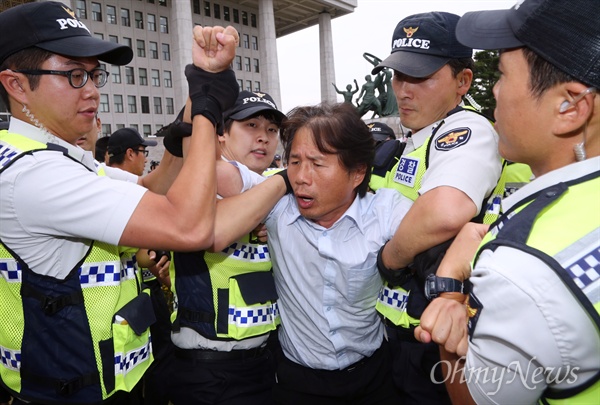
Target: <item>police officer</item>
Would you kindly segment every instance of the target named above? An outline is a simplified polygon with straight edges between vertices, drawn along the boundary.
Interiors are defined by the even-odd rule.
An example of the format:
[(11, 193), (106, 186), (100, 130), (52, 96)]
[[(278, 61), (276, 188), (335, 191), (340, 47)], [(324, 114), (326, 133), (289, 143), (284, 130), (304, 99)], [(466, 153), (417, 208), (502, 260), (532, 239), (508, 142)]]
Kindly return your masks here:
[[(431, 336), (443, 346), (442, 354), (455, 377), (446, 381), (454, 403), (549, 403), (592, 404), (600, 400), (600, 306), (598, 290), (600, 263), (600, 110), (600, 67), (598, 50), (600, 46), (600, 3), (592, 1), (526, 0), (509, 9), (466, 13), (457, 25), (457, 36), (462, 43), (481, 49), (501, 49), (499, 68), (502, 74), (494, 89), (500, 154), (507, 159), (529, 165), (536, 179), (502, 202), (505, 213), (490, 231), (470, 226), (461, 231), (439, 269), (438, 274), (461, 281), (470, 276), (472, 290), (469, 297), (445, 294), (434, 300), (423, 315), (421, 326), (414, 334), (421, 340), (430, 341)], [(491, 373), (495, 376), (492, 381), (483, 377)]]
[(394, 188), (415, 201), (394, 237), (380, 252), (380, 269), (388, 281), (379, 298), (377, 307), (385, 321), (394, 356), (394, 381), (402, 393), (404, 403), (450, 403), (443, 384), (434, 384), (431, 376), (440, 357), (436, 345), (424, 345), (415, 341), (412, 330), (419, 322), (419, 317), (428, 302), (423, 293), (424, 280), (427, 273), (435, 272), (436, 259), (442, 255), (448, 241), (469, 221), (490, 222), (494, 219), (503, 188), (499, 183), (502, 169), (501, 159), (496, 149), (497, 136), (490, 122), (484, 117), (463, 105), (462, 98), (469, 90), (473, 77), (472, 49), (458, 43), (453, 33), (459, 16), (444, 12), (433, 12), (409, 16), (399, 22), (393, 34), (392, 53), (373, 70), (373, 75), (386, 67), (394, 70), (392, 84), (398, 104), (401, 123), (410, 130), (402, 157), (386, 174), (382, 187)]
[[(234, 74), (226, 70), (234, 56), (238, 38), (235, 29), (195, 27), (194, 62), (187, 70), (194, 124), (189, 158), (165, 197), (157, 195), (137, 185), (98, 176), (92, 156), (76, 146), (76, 140), (93, 129), (100, 91), (109, 74), (99, 67), (99, 60), (122, 65), (129, 63), (134, 55), (130, 48), (94, 38), (71, 9), (59, 2), (36, 2), (16, 6), (0, 13), (0, 25), (6, 30), (0, 38), (0, 93), (13, 116), (8, 131), (0, 131), (0, 238), (2, 246), (0, 253), (0, 320), (0, 380), (14, 398), (14, 404), (31, 403), (58, 404), (75, 403), (129, 402), (118, 393), (131, 391), (152, 361), (148, 328), (153, 321), (148, 295), (141, 291), (135, 274), (120, 265), (116, 245), (156, 246), (166, 249), (199, 249), (212, 244), (215, 212), (214, 188), (215, 128), (223, 111), (235, 102), (238, 90)], [(192, 183), (205, 185), (194, 190), (188, 185)]]
[[(174, 364), (169, 388), (171, 400), (177, 404), (227, 404), (238, 403), (260, 405), (270, 403), (275, 371), (273, 358), (267, 346), (270, 333), (276, 329), (280, 321), (276, 302), (277, 296), (271, 269), (271, 257), (267, 245), (259, 242), (251, 233), (224, 247), (216, 245), (210, 251), (174, 252), (171, 273), (174, 294), (177, 304), (173, 319), (172, 339), (176, 346)], [(218, 137), (222, 159), (219, 163), (229, 167), (237, 176), (237, 170), (229, 161), (246, 166), (258, 177), (272, 163), (278, 143), (279, 128), (285, 117), (268, 93), (241, 91), (233, 108), (226, 112), (222, 135)], [(233, 183), (230, 177), (219, 173), (219, 197), (230, 197), (243, 191), (225, 192), (221, 186), (222, 182)], [(217, 231), (216, 240), (221, 238)]]

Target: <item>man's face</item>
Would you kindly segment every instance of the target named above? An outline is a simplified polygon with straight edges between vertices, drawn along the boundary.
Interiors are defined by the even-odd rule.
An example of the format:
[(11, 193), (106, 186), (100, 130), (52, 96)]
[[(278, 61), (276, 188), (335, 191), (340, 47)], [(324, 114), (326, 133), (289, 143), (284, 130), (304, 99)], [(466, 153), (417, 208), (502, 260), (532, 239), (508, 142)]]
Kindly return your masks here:
[(76, 144), (87, 151), (95, 152), (95, 145), (98, 138), (98, 134), (100, 133), (101, 129), (101, 122), (99, 118), (95, 119), (96, 124), (90, 132), (77, 139)]
[(139, 176), (143, 175), (147, 158), (146, 158), (145, 154), (146, 146), (138, 145), (137, 147), (133, 148), (134, 152), (131, 172)]
[(356, 194), (354, 190), (363, 181), (365, 174), (364, 170), (359, 172), (349, 172), (340, 162), (336, 154), (322, 154), (315, 143), (311, 132), (305, 128), (301, 128), (296, 133), (291, 147), (288, 165), (288, 174), (300, 212), (305, 217), (326, 228), (330, 227), (339, 219), (352, 203)]
[(415, 132), (445, 117), (449, 111), (456, 107), (460, 101), (461, 96), (458, 92), (460, 76), (454, 77), (451, 69), (447, 64), (427, 78), (413, 78), (394, 70), (392, 85), (397, 101), (400, 118), (403, 125)]
[(507, 160), (530, 164), (533, 168), (538, 166), (537, 161), (541, 159), (546, 159), (553, 151), (554, 146), (547, 140), (542, 139), (540, 135), (552, 132), (547, 126), (552, 122), (550, 114), (554, 111), (552, 105), (544, 106), (548, 101), (548, 93), (544, 93), (538, 100), (531, 95), (529, 80), (529, 67), (521, 48), (501, 52), (499, 67), (501, 75), (493, 90), (497, 105), (494, 113), (496, 120), (495, 128), (499, 135), (499, 152)]
[(231, 126), (230, 130), (219, 137), (220, 146), (223, 155), (230, 160), (235, 160), (245, 165), (251, 170), (260, 174), (272, 163), (277, 148), (279, 127), (262, 116), (257, 116), (244, 121), (234, 121)]
[[(91, 132), (95, 126), (95, 121), (99, 98), (99, 91), (94, 85), (93, 81), (89, 80), (82, 88), (76, 89), (71, 86), (67, 77), (58, 75), (40, 75), (39, 84), (33, 92), (27, 91), (26, 105), (35, 117), (48, 131), (69, 143), (75, 144), (77, 139)], [(41, 65), (39, 69), (67, 71), (77, 68), (82, 68), (89, 72), (98, 66), (97, 58), (70, 58), (57, 55), (53, 55)], [(28, 90), (28, 86), (24, 86)]]

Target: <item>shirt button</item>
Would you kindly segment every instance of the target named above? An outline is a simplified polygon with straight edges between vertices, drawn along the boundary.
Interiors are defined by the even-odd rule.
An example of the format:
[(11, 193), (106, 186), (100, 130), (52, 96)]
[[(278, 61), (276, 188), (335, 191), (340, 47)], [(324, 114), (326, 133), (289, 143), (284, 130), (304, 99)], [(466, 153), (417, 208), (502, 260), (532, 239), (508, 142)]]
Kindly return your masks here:
[(331, 308), (329, 305), (326, 309), (326, 311), (330, 311), (331, 309)]
[(330, 332), (330, 335), (335, 335), (336, 333), (336, 331), (334, 330)]
[(324, 231), (323, 234), (323, 236), (327, 236), (328, 232), (327, 234), (327, 231)]

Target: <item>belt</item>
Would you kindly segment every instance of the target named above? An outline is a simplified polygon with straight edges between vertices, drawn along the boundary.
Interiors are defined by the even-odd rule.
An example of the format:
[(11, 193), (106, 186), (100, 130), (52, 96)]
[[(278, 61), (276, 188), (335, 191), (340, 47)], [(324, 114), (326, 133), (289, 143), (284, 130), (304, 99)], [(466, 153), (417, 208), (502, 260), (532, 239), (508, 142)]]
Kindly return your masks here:
[(265, 347), (260, 347), (244, 350), (219, 351), (204, 349), (183, 349), (175, 347), (175, 356), (181, 359), (188, 359), (204, 361), (238, 360), (254, 359), (262, 356), (265, 351)]
[(407, 328), (400, 326), (394, 324), (386, 318), (384, 318), (384, 323), (386, 327), (386, 332), (391, 339), (395, 339), (397, 340), (409, 342), (420, 343), (414, 336), (414, 331), (416, 327), (414, 326)]

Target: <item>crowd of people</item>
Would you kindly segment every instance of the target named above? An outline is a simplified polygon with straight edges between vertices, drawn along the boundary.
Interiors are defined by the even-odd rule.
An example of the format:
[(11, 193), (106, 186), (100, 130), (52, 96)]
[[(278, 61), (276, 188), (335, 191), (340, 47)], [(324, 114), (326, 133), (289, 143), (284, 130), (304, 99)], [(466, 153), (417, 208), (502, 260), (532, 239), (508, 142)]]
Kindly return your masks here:
[[(402, 18), (393, 33), (391, 54), (374, 67), (373, 74), (389, 69), (401, 124), (410, 131), (399, 138), (385, 122), (365, 124), (355, 106), (347, 102), (295, 107), (285, 115), (268, 93), (241, 91), (231, 67), (240, 38), (234, 27), (193, 27), (192, 60), (184, 69), (190, 95), (176, 120), (160, 130), (166, 151), (159, 165), (144, 175), (148, 150), (158, 142), (144, 139), (135, 128), (122, 128), (99, 140), (98, 93), (109, 77), (99, 62), (126, 66), (134, 55), (129, 47), (95, 38), (62, 2), (33, 2), (0, 12), (0, 95), (13, 116), (0, 137), (0, 404), (186, 405), (191, 404), (467, 404), (600, 403), (600, 209), (600, 3), (587, 0), (523, 0), (510, 9), (455, 14), (431, 11)], [(495, 121), (463, 101), (474, 82), (473, 49), (500, 49), (499, 79), (494, 87)], [(514, 176), (514, 168), (526, 169), (524, 176)]]

